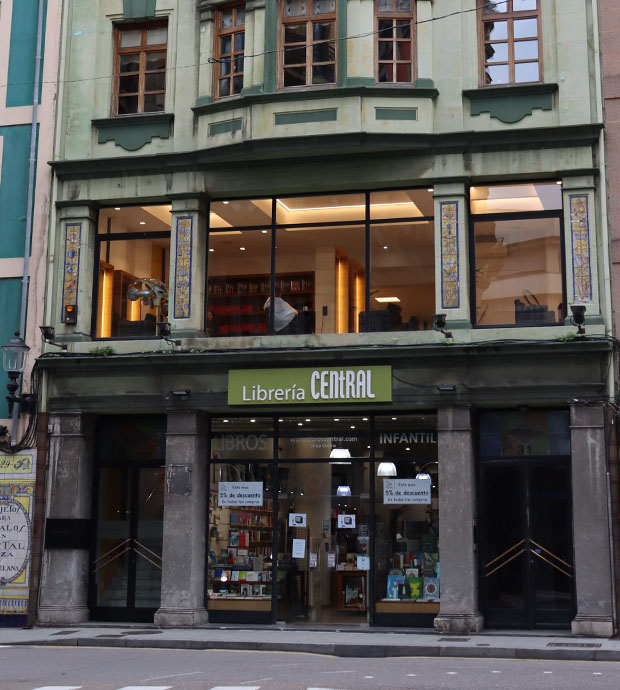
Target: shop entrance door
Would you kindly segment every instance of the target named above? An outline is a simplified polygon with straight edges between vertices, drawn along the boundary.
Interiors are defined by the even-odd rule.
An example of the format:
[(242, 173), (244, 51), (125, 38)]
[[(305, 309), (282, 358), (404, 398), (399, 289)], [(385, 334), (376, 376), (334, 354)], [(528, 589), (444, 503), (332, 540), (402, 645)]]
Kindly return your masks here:
[(486, 626), (498, 628), (553, 629), (569, 628), (575, 614), (570, 471), (569, 459), (546, 457), (482, 462), (480, 472), (480, 582), (481, 606)]
[(96, 538), (91, 568), (90, 608), (93, 619), (120, 621), (152, 621), (154, 613), (160, 607), (162, 552), (164, 488), (164, 468), (139, 466), (99, 467)]

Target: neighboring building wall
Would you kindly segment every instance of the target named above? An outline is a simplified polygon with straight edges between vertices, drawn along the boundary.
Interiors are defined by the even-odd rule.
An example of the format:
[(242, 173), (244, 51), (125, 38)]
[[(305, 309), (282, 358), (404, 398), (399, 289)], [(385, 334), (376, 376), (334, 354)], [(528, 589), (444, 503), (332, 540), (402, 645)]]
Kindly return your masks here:
[[(38, 2), (20, 2), (16, 0), (1, 0), (0, 5), (0, 315), (0, 344), (4, 344), (19, 328), (25, 241), (32, 112), (37, 33)], [(61, 0), (46, 0), (44, 20), (44, 57), (42, 65), (38, 120), (39, 125), (36, 168), (33, 225), (29, 274), (29, 287), (26, 334), (21, 334), (31, 349), (24, 375), (25, 387), (27, 391), (31, 367), (41, 350), (38, 326), (43, 324), (43, 302), (45, 286), (46, 255), (51, 173), (47, 161), (52, 158), (61, 8)], [(6, 375), (0, 371), (0, 425), (9, 425), (6, 399)]]

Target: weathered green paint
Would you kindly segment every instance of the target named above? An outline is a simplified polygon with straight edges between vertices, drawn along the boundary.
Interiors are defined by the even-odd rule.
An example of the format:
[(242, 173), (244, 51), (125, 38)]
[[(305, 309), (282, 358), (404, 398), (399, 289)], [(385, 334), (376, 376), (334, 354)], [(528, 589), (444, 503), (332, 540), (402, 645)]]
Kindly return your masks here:
[(346, 87), (375, 87), (376, 83), (374, 78), (368, 77), (347, 77), (346, 82)]
[[(26, 106), (32, 104), (34, 83), (38, 11), (38, 3), (33, 0), (26, 2), (22, 0), (17, 0), (13, 2), (6, 98), (6, 107)], [(45, 21), (47, 5), (47, 0), (44, 4), (43, 27), (43, 37), (45, 37)], [(39, 103), (40, 101), (41, 93), (39, 88)], [(44, 41), (43, 39), (42, 54), (44, 50)], [(41, 64), (41, 76), (42, 74), (43, 64)]]
[(25, 236), (28, 180), (28, 171), (31, 129), (29, 125), (18, 126), (0, 127), (0, 135), (3, 139), (2, 164), (2, 172), (0, 188), (0, 221), (1, 227), (0, 258), (23, 257)]
[(392, 398), (392, 385), (391, 366), (378, 366), (307, 367), (299, 368), (230, 370), (228, 380), (228, 405), (238, 405), (310, 404), (341, 403), (390, 402)]
[(347, 82), (347, 47), (346, 43), (347, 31), (347, 0), (338, 0), (337, 7), (337, 37), (338, 39), (336, 48), (337, 52), (337, 85), (342, 88)]
[(265, 12), (265, 49), (266, 53), (264, 57), (264, 91), (267, 93), (272, 93), (276, 91), (277, 39), (279, 27), (278, 12), (278, 0), (267, 0)]
[(236, 119), (214, 123), (209, 124), (209, 136), (213, 136), (224, 133), (230, 133), (241, 130), (243, 121), (241, 118)]
[(156, 6), (157, 0), (123, 0), (124, 19), (132, 19), (151, 18), (155, 16)]
[(275, 113), (275, 125), (281, 125), (337, 121), (337, 108), (330, 109), (303, 111), (284, 113)]
[(413, 121), (417, 120), (417, 108), (391, 108), (375, 107), (375, 115), (377, 120), (390, 120)]
[[(0, 319), (0, 343), (5, 344), (18, 328), (19, 330), (20, 316), (21, 292), (21, 279), (17, 278), (2, 278), (0, 281), (0, 314), (3, 316)], [(8, 418), (8, 405), (5, 399), (6, 384), (8, 379), (4, 370), (1, 370), (0, 377), (0, 390), (2, 390), (0, 397), (0, 418)]]
[(416, 81), (416, 88), (432, 89), (436, 88), (433, 80), (432, 79), (424, 78), (418, 78)]
[(463, 95), (470, 101), (470, 113), (473, 117), (487, 111), (490, 116), (508, 124), (516, 123), (525, 117), (532, 114), (534, 109), (553, 110), (553, 92), (557, 90), (557, 84), (545, 84), (541, 85), (515, 86), (488, 88), (483, 88), (475, 90), (464, 91)]
[(403, 98), (410, 99), (420, 98), (425, 99), (435, 99), (439, 93), (436, 89), (396, 87), (377, 87), (371, 79), (369, 85), (359, 84), (354, 86), (350, 85), (340, 88), (326, 88), (270, 93), (243, 94), (239, 98), (214, 101), (209, 97), (201, 97), (197, 99), (196, 104), (192, 109), (196, 115), (212, 114), (220, 112), (269, 103), (332, 99), (339, 99), (356, 96), (367, 97)]
[(98, 143), (105, 143), (112, 140), (119, 146), (129, 151), (134, 151), (141, 148), (155, 137), (166, 139), (170, 137), (171, 124), (173, 120), (173, 114), (159, 114), (155, 115), (138, 115), (129, 117), (92, 120), (93, 124), (98, 130)]

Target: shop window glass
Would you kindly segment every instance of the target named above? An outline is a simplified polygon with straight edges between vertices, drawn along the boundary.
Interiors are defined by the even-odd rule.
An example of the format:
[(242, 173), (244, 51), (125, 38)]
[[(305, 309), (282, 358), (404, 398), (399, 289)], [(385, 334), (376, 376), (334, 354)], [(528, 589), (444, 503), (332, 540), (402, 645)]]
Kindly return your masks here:
[(336, 25), (336, 0), (280, 0), (281, 13), (280, 22), (281, 73), (280, 82), (282, 87), (301, 87), (315, 85), (334, 84), (336, 80), (336, 62), (337, 48)]
[(554, 455), (570, 455), (570, 441), (569, 414), (567, 410), (533, 410), (529, 411), (507, 410), (508, 411), (480, 412), (480, 453), (482, 457), (508, 457)]
[(541, 81), (540, 49), (539, 44), (541, 34), (539, 0), (479, 0), (481, 27), (480, 34), (481, 40), (483, 84), (491, 85)]
[(405, 218), (409, 219), (432, 218), (434, 214), (434, 208), (433, 189), (409, 189), (405, 190), (395, 190), (375, 192), (370, 192), (370, 218), (374, 220)]
[(163, 111), (165, 106), (165, 91), (167, 36), (167, 25), (160, 23), (139, 25), (120, 25), (115, 28), (115, 84), (112, 110), (115, 115), (125, 115)]
[(296, 333), (348, 333), (357, 332), (359, 328), (359, 315), (363, 310), (365, 291), (365, 234), (363, 225), (349, 226), (331, 226), (308, 228), (278, 228), (276, 258), (277, 282), (282, 289), (282, 297), (298, 312), (287, 332)]
[(235, 5), (217, 10), (216, 17), (215, 55), (217, 62), (217, 73), (215, 78), (216, 98), (222, 98), (240, 94), (243, 87), (244, 53), (245, 5)]
[(375, 573), (376, 613), (378, 617), (402, 613), (435, 614), (439, 611), (440, 588), (438, 475), (436, 415), (398, 415), (393, 417), (377, 417), (375, 421)]
[(298, 417), (282, 417), (279, 422), (279, 458), (287, 460), (299, 459), (328, 461), (335, 466), (341, 464), (350, 465), (350, 458), (368, 457), (370, 452), (369, 417), (343, 417), (336, 415), (329, 417), (307, 415)]
[(270, 294), (271, 238), (271, 229), (245, 231), (226, 231), (210, 230), (209, 237), (208, 270), (209, 274), (206, 325), (208, 336), (235, 336), (262, 335), (267, 333), (269, 320), (265, 306)]
[[(246, 418), (222, 417), (212, 419), (211, 427), (210, 448), (212, 461), (225, 460), (255, 460), (259, 462), (268, 462), (273, 456), (273, 426), (271, 418), (252, 417)], [(230, 468), (230, 472), (224, 472), (236, 476), (235, 468)], [(223, 465), (220, 470), (224, 471)]]
[(276, 199), (276, 222), (281, 225), (300, 225), (312, 223), (334, 223), (346, 221), (363, 221), (365, 217), (365, 194), (360, 193), (356, 194), (314, 195), (309, 196), (285, 197)]
[(95, 287), (97, 299), (96, 338), (156, 336), (156, 323), (167, 319), (170, 252), (170, 223), (169, 206), (152, 207), (128, 207), (116, 209), (104, 209), (100, 212), (97, 239), (99, 250), (99, 270)]
[[(207, 573), (207, 606), (210, 611), (224, 605), (227, 610), (245, 611), (250, 610), (268, 613), (271, 609), (272, 588), (273, 520), (272, 465), (259, 462), (219, 462), (215, 460), (210, 463), (209, 540), (209, 553)], [(222, 419), (214, 422), (216, 428), (226, 423)], [(238, 438), (251, 439), (251, 434), (240, 434)], [(226, 438), (215, 432), (215, 438)]]
[(472, 188), (471, 198), (473, 218), (475, 257), (475, 320), (477, 326), (506, 325), (530, 326), (562, 323), (564, 316), (561, 214), (561, 191), (558, 184)]
[(414, 0), (376, 0), (375, 4), (376, 12), (376, 78), (379, 83), (402, 83), (411, 84), (414, 79), (414, 14), (415, 4)]
[[(434, 226), (432, 221), (412, 221), (403, 223), (371, 225), (371, 255), (369, 331), (427, 330), (432, 328), (435, 305), (435, 271)], [(365, 311), (360, 316), (360, 330), (364, 330)]]

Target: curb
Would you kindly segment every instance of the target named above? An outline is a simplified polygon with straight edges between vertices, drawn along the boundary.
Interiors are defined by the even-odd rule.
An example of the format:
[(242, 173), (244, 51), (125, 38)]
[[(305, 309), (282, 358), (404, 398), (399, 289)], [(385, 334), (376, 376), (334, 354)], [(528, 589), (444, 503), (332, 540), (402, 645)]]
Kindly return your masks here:
[(46, 639), (8, 643), (17, 646), (89, 647), (147, 649), (176, 649), (204, 651), (213, 650), (283, 652), (307, 653), (347, 658), (429, 657), (456, 658), (553, 660), (560, 661), (620, 661), (620, 650), (566, 649), (537, 649), (498, 647), (477, 648), (436, 645), (423, 646), (393, 645), (369, 645), (330, 643), (313, 643), (242, 641), (141, 639), (112, 636), (98, 638)]

